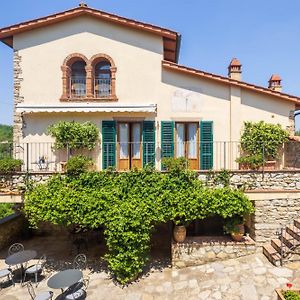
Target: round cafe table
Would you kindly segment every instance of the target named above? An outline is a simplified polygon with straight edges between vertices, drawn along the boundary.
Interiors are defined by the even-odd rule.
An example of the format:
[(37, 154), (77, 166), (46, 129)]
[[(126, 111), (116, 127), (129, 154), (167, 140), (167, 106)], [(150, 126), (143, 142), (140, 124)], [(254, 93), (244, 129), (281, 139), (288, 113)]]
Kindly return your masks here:
[(48, 287), (54, 289), (61, 289), (63, 293), (63, 288), (67, 288), (80, 281), (80, 280), (83, 276), (82, 272), (81, 270), (73, 269), (69, 269), (67, 270), (61, 271), (55, 274), (50, 278), (49, 279), (47, 283)]
[(21, 282), (22, 284), (22, 280), (24, 268), (23, 264), (26, 263), (37, 256), (37, 252), (34, 250), (25, 250), (13, 254), (9, 256), (5, 259), (5, 263), (10, 266), (21, 265), (20, 271), (21, 273)]

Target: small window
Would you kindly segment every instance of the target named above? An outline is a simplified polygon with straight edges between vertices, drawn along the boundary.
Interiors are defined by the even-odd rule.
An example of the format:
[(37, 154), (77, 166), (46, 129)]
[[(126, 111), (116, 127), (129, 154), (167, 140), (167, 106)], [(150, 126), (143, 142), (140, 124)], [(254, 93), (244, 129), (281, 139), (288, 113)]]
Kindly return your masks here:
[(70, 83), (71, 91), (71, 98), (82, 98), (86, 96), (86, 69), (85, 71), (86, 63), (83, 61), (77, 61), (71, 65), (71, 71)]
[(95, 65), (95, 80), (94, 85), (95, 97), (98, 98), (103, 98), (111, 96), (111, 66), (109, 62), (105, 60), (101, 61)]

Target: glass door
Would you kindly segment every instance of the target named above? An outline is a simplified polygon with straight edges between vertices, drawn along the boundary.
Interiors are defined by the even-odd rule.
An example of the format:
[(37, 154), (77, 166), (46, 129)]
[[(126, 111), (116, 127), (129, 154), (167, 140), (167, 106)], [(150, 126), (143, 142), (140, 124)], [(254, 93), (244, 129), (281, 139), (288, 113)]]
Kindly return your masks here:
[(175, 158), (184, 157), (189, 161), (189, 165), (190, 169), (197, 170), (199, 169), (199, 128), (198, 123), (176, 123), (175, 146)]
[(118, 125), (118, 170), (127, 170), (131, 169), (135, 167), (140, 168), (142, 167), (142, 151), (141, 144), (142, 136), (141, 123), (120, 122)]
[(129, 155), (130, 151), (129, 136), (129, 124), (127, 123), (118, 123), (118, 148), (117, 146), (118, 152), (118, 169), (121, 170), (128, 170), (130, 166), (130, 160)]
[(141, 142), (141, 123), (132, 123), (131, 126), (131, 168), (140, 168), (142, 167)]

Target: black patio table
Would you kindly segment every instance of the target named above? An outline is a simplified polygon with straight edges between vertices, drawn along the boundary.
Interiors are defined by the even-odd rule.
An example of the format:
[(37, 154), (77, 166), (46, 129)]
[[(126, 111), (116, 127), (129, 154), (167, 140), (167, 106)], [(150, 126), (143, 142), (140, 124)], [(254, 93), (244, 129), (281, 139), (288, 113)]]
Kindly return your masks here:
[(5, 263), (10, 266), (19, 265), (21, 265), (21, 282), (22, 284), (22, 280), (24, 268), (23, 264), (26, 263), (37, 256), (37, 252), (34, 250), (25, 250), (13, 254), (9, 256), (5, 259)]
[(55, 274), (50, 278), (49, 279), (47, 283), (48, 287), (54, 289), (61, 289), (63, 293), (63, 288), (67, 288), (75, 284), (80, 281), (80, 280), (83, 276), (82, 271), (77, 269), (70, 269), (62, 271), (61, 271)]

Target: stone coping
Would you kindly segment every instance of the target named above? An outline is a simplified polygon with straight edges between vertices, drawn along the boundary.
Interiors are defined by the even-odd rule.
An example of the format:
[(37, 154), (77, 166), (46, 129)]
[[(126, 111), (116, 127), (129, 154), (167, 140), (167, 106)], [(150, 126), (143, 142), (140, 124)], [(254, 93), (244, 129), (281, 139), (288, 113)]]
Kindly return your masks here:
[(292, 193), (290, 194), (295, 193), (300, 193), (300, 189), (293, 190), (285, 189), (258, 189), (254, 190), (245, 190), (244, 193), (254, 194), (257, 193)]
[[(253, 174), (257, 174), (266, 173), (270, 174), (283, 173), (299, 173), (300, 169), (282, 169), (280, 170), (263, 170), (265, 171), (259, 170), (229, 170), (227, 171), (231, 174), (248, 174), (246, 173)], [(58, 171), (27, 171), (29, 172), (23, 171), (19, 171), (9, 175), (23, 175), (27, 174), (32, 175), (46, 175), (59, 174), (63, 174), (66, 172)], [(211, 171), (205, 170), (197, 170), (196, 172), (199, 174), (208, 174), (212, 172), (213, 173), (218, 173), (222, 171), (223, 170), (215, 170)], [(6, 175), (7, 177), (7, 174), (0, 173), (0, 176)], [(168, 171), (161, 170), (162, 173), (166, 173)]]
[[(299, 173), (300, 171), (300, 169), (289, 169), (271, 170), (240, 170), (236, 169), (238, 170), (227, 170), (228, 172), (232, 174), (233, 173), (247, 174), (248, 173), (253, 174), (268, 173), (272, 174), (273, 173)], [(197, 170), (196, 172), (199, 174), (218, 173), (222, 171), (223, 170), (215, 170), (211, 171), (203, 170)]]
[(178, 243), (173, 240), (172, 243), (175, 246), (179, 246), (183, 245), (186, 246), (186, 245), (198, 247), (207, 246), (216, 246), (220, 245), (231, 246), (240, 246), (255, 245), (255, 241), (250, 238), (251, 237), (245, 236), (243, 241), (239, 242), (235, 241), (232, 240), (230, 236), (188, 236), (190, 237), (186, 237), (185, 241), (182, 243)]
[(12, 220), (17, 218), (21, 216), (21, 213), (15, 213), (13, 214), (8, 216), (4, 218), (0, 219), (0, 225), (1, 225)]

